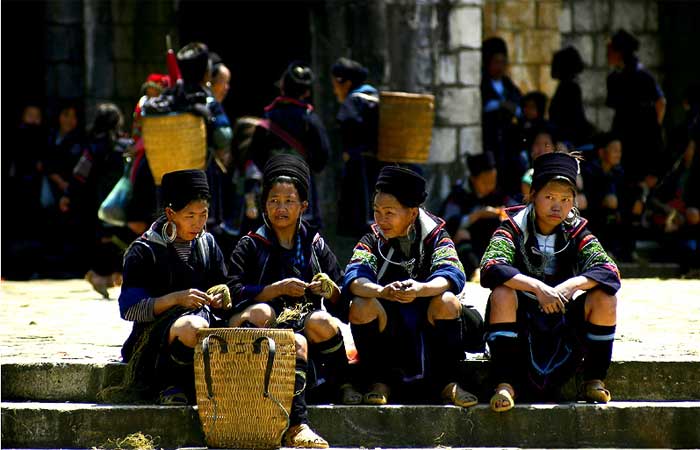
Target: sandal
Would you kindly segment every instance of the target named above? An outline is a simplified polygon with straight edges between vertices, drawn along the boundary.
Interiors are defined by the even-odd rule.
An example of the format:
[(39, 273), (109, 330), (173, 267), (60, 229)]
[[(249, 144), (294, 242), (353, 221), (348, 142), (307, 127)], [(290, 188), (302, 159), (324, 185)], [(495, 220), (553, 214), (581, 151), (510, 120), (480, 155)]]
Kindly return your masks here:
[(473, 394), (460, 387), (455, 381), (445, 386), (441, 393), (441, 397), (444, 403), (462, 407), (470, 407), (476, 405), (478, 402), (478, 398)]
[(372, 385), (372, 386), (370, 391), (363, 396), (363, 403), (369, 405), (383, 405), (387, 404), (390, 392), (390, 388), (386, 384), (382, 383), (376, 383)]
[(350, 383), (346, 383), (340, 386), (341, 399), (341, 403), (345, 405), (358, 405), (362, 403), (363, 399), (362, 394), (355, 389)]
[(507, 383), (502, 383), (497, 386), (495, 394), (491, 397), (490, 402), (490, 406), (493, 412), (505, 412), (511, 410), (515, 406), (514, 401), (514, 391), (511, 385)]
[(188, 399), (186, 395), (182, 389), (178, 387), (174, 386), (169, 386), (161, 392), (158, 398), (158, 404), (162, 405), (177, 406), (183, 406), (188, 405)]
[(319, 448), (324, 449), (329, 447), (328, 442), (316, 433), (306, 424), (298, 424), (290, 427), (286, 432), (283, 438), (282, 443), (284, 447), (305, 448)]
[(605, 386), (603, 381), (598, 379), (585, 381), (582, 386), (582, 395), (583, 399), (590, 403), (607, 403), (611, 401), (611, 393)]

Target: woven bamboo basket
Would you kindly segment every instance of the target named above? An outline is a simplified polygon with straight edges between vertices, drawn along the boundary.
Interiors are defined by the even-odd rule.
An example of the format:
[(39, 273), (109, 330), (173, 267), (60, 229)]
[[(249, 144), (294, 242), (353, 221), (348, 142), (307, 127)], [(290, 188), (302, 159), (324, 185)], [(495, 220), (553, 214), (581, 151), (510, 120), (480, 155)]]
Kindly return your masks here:
[[(289, 414), (294, 391), (295, 369), (295, 344), (292, 330), (236, 328), (211, 328), (198, 330), (199, 342), (195, 349), (195, 382), (199, 415), (209, 448), (246, 448), (263, 449), (280, 447), (282, 435), (289, 426)], [(266, 397), (266, 370), (271, 363), (268, 394)]]
[(189, 113), (172, 114), (153, 116), (144, 116), (142, 131), (147, 161), (152, 172), (156, 186), (160, 184), (164, 174), (172, 171), (188, 169), (204, 169), (206, 164), (206, 128), (202, 118)]
[(379, 118), (378, 159), (387, 162), (410, 163), (425, 163), (429, 156), (434, 120), (434, 96), (427, 94), (419, 94), (385, 91), (380, 93)]

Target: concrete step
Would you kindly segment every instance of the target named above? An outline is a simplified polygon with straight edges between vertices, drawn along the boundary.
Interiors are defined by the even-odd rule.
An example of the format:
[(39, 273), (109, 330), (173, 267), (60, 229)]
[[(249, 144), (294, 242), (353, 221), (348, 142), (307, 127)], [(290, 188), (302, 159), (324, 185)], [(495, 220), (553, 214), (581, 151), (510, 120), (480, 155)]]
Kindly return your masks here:
[[(491, 446), (557, 448), (591, 447), (648, 448), (700, 448), (700, 402), (613, 402), (603, 406), (578, 403), (547, 405), (517, 405), (514, 410), (501, 414), (491, 412), (486, 404), (467, 409), (448, 406), (311, 406), (309, 413), (314, 428), (335, 447), (390, 448)], [(141, 432), (158, 438), (159, 445), (165, 448), (203, 446), (204, 442), (195, 407), (185, 407), (44, 403), (19, 403), (3, 402), (0, 406), (2, 413), (2, 448), (88, 448), (102, 445), (110, 439), (121, 438), (135, 432)]]
[(633, 278), (655, 278), (666, 279), (679, 278), (682, 274), (681, 268), (680, 264), (672, 262), (651, 262), (642, 261), (638, 262), (618, 262), (618, 266), (622, 277), (626, 279)]
[[(123, 376), (124, 365), (117, 363), (100, 364), (88, 363), (6, 363), (1, 365), (2, 400), (96, 402), (98, 392), (106, 387), (117, 385)], [(661, 401), (700, 400), (700, 361), (681, 361), (677, 362), (661, 361), (617, 361), (612, 364), (607, 382), (615, 400), (624, 401)], [(484, 400), (490, 395), (490, 386), (487, 379), (488, 362), (479, 360), (464, 362), (462, 369), (466, 381), (465, 386)], [(575, 399), (576, 382), (572, 381), (564, 388), (564, 398)]]

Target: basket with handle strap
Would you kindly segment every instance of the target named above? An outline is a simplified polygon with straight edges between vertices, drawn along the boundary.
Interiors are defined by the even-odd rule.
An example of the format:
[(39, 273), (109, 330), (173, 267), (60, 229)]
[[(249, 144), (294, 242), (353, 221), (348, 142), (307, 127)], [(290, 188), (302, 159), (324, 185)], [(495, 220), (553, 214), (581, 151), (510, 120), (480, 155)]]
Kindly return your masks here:
[(207, 156), (206, 137), (206, 129), (203, 118), (190, 113), (172, 113), (162, 115), (142, 116), (142, 132), (146, 157), (156, 185), (160, 186), (163, 174), (174, 171), (189, 169), (205, 169)]
[(198, 331), (199, 342), (195, 349), (195, 383), (199, 416), (208, 446), (218, 448), (253, 448), (260, 449), (280, 447), (282, 436), (289, 425), (289, 413), (294, 392), (295, 364), (295, 344), (292, 330), (256, 328), (205, 328)]
[(410, 163), (426, 163), (429, 157), (434, 121), (434, 96), (429, 94), (420, 94), (400, 92), (382, 91), (380, 93), (379, 112), (378, 159), (385, 162)]

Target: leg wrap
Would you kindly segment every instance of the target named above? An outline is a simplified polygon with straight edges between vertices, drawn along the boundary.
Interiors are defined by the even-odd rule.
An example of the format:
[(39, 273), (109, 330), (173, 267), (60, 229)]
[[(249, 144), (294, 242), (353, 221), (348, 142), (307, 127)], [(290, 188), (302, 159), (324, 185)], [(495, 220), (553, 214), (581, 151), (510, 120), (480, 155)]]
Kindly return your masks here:
[(584, 363), (584, 380), (605, 379), (611, 362), (612, 350), (616, 326), (602, 326), (586, 322), (585, 350)]
[(493, 324), (488, 326), (487, 341), (491, 355), (491, 372), (492, 380), (495, 384), (504, 383), (508, 383), (512, 385), (515, 381), (516, 367), (519, 363), (518, 350), (518, 335), (516, 323), (503, 323)]
[(298, 357), (296, 358), (295, 373), (295, 390), (290, 413), (290, 426), (308, 423), (308, 416), (305, 396), (306, 384), (306, 374), (308, 366), (307, 361)]

